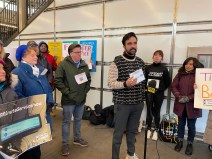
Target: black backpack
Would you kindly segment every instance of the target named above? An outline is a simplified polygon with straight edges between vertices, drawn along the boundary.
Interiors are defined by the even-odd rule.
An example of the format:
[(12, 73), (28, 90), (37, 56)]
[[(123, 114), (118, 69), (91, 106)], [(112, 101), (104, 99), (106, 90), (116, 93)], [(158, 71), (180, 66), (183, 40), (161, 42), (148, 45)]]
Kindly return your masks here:
[(114, 105), (110, 105), (112, 106), (105, 107), (103, 110), (104, 115), (106, 119), (106, 125), (112, 128), (114, 127)]
[(90, 118), (89, 119), (90, 123), (96, 125), (105, 124), (106, 122), (105, 116), (104, 116), (101, 105), (97, 104), (94, 106), (94, 108), (95, 110), (91, 112)]

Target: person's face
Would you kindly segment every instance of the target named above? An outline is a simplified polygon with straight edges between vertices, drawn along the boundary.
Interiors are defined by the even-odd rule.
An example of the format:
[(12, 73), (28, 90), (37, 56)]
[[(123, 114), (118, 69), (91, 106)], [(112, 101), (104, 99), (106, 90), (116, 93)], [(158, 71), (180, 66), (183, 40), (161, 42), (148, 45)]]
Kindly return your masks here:
[(189, 72), (193, 70), (194, 70), (193, 61), (194, 60), (192, 60), (188, 61), (188, 62), (185, 66), (185, 70)]
[(73, 50), (70, 54), (70, 56), (74, 62), (79, 62), (81, 58), (81, 48), (79, 47), (74, 48)]
[(34, 50), (30, 50), (30, 52), (27, 52), (22, 58), (23, 60), (32, 66), (36, 64), (37, 64), (37, 54)]
[(162, 60), (162, 56), (157, 52), (156, 52), (153, 57), (153, 62), (156, 63), (160, 63)]
[(0, 63), (0, 82), (4, 82), (6, 79), (6, 71), (5, 73), (3, 64)]
[(130, 37), (129, 39), (125, 41), (125, 47), (124, 45), (125, 52), (126, 52), (130, 55), (134, 56), (136, 54), (137, 50), (137, 39), (134, 37)]
[(42, 44), (40, 47), (41, 52), (47, 52), (47, 48), (45, 44)]
[(36, 52), (37, 56), (39, 54), (39, 50), (38, 46), (34, 46), (32, 47), (31, 48)]

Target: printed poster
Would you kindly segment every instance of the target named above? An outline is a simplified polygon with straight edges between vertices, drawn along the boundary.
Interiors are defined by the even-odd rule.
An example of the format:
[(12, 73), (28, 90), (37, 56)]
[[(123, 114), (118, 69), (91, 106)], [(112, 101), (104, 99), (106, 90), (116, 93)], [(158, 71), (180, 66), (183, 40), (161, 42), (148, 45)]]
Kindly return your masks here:
[(212, 69), (208, 68), (197, 68), (196, 70), (196, 74), (195, 81), (197, 85), (197, 89), (195, 90), (194, 105), (195, 108), (206, 109), (212, 110)]
[(50, 54), (56, 58), (57, 65), (61, 60), (62, 56), (62, 42), (48, 42), (48, 47)]
[(62, 57), (65, 58), (67, 56), (69, 56), (68, 51), (68, 47), (72, 44), (78, 44), (78, 41), (63, 41), (62, 44)]
[(85, 60), (85, 61), (88, 65), (91, 70), (91, 72), (96, 72), (96, 60), (97, 44), (97, 40), (82, 40), (84, 41), (80, 41), (80, 43), (82, 50), (81, 48), (82, 52), (82, 59)]
[(46, 95), (37, 95), (21, 99), (11, 102), (3, 104), (0, 104), (0, 158), (3, 157), (6, 159), (13, 159), (15, 158), (29, 149), (47, 142), (51, 141), (52, 139), (50, 128), (50, 125), (46, 121)]

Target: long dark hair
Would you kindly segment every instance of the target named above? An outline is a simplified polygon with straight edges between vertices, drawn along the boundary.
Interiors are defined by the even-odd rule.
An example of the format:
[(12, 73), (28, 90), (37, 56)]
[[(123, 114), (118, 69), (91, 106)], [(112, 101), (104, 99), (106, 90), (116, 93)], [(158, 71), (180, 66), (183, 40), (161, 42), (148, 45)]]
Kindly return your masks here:
[(6, 74), (6, 81), (4, 81), (8, 84), (6, 85), (11, 85), (12, 81), (11, 80), (11, 74), (9, 70), (9, 67), (6, 65), (4, 65), (4, 70)]
[(197, 68), (201, 68), (201, 64), (198, 60), (197, 58), (193, 57), (188, 57), (183, 63), (182, 67), (179, 68), (178, 72), (180, 76), (186, 72), (185, 67), (186, 64), (188, 64), (188, 62), (192, 60), (193, 61), (193, 65), (194, 69), (191, 71), (195, 73), (196, 69)]
[(11, 85), (11, 81), (12, 83), (11, 78), (11, 74), (9, 70), (9, 68), (1, 58), (0, 60), (0, 64), (4, 65), (3, 66), (3, 68), (6, 74), (6, 80), (4, 81), (6, 84), (7, 85)]

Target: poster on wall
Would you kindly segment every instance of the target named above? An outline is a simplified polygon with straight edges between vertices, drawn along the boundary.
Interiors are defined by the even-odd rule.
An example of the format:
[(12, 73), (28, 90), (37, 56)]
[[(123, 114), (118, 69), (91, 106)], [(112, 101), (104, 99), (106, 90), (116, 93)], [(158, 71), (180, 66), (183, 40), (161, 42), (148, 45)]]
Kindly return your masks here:
[(86, 64), (87, 63), (89, 67), (90, 70), (91, 68), (91, 72), (96, 72), (96, 60), (97, 44), (97, 40), (82, 40), (84, 41), (80, 41), (80, 43), (82, 50), (81, 48), (82, 52), (82, 59), (85, 60)]
[(48, 47), (50, 54), (56, 58), (57, 60), (56, 59), (57, 64), (61, 61), (62, 55), (62, 42), (48, 42)]
[(197, 89), (195, 89), (194, 104), (194, 106), (195, 108), (206, 109), (212, 110), (212, 69), (204, 68), (197, 68), (196, 70), (196, 74), (195, 81), (197, 85)]
[(69, 55), (68, 52), (68, 47), (72, 44), (78, 44), (78, 41), (63, 41), (62, 44), (62, 57), (64, 58)]
[(0, 104), (0, 159), (2, 156), (6, 159), (13, 159), (15, 158), (29, 149), (50, 141), (52, 140), (50, 129), (50, 125), (46, 121), (46, 95), (42, 94), (44, 95), (39, 95), (31, 96), (27, 98), (20, 99), (15, 101), (3, 104)]

